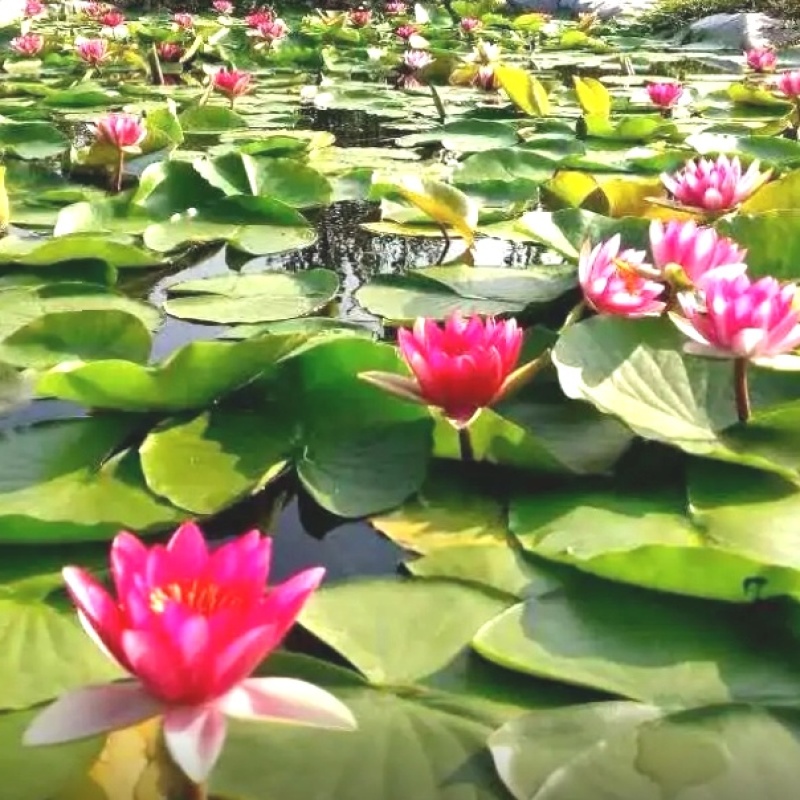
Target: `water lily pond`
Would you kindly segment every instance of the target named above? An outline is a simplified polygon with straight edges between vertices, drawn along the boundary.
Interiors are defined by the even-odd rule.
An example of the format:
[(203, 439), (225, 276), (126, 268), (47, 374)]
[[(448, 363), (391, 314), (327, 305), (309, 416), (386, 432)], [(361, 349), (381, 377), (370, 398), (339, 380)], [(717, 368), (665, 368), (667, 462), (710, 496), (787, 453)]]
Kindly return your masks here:
[(631, 25), (512, 12), (494, 0), (376, 5), (347, 12), (244, 7), (221, 0), (197, 14), (121, 11), (104, 3), (0, 2), (0, 613), (0, 771), (7, 800), (787, 800), (800, 782), (800, 161), (800, 49), (740, 52), (655, 39)]

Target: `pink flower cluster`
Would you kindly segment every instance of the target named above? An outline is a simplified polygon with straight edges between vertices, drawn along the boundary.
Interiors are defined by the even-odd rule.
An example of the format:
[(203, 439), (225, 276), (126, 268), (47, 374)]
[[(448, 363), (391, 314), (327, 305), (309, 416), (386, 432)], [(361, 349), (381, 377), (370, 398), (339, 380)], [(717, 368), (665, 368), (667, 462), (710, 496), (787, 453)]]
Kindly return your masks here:
[(720, 358), (746, 359), (773, 368), (800, 368), (800, 357), (790, 353), (800, 345), (800, 295), (795, 284), (782, 284), (770, 276), (753, 280), (747, 274), (746, 251), (733, 241), (718, 234), (713, 228), (699, 225), (693, 221), (654, 222), (650, 225), (649, 240), (652, 263), (648, 263), (646, 252), (622, 248), (620, 234), (593, 247), (587, 241), (579, 256), (579, 280), (587, 305), (598, 313), (630, 317), (659, 316), (668, 310), (674, 322), (692, 341), (685, 347), (689, 353)]

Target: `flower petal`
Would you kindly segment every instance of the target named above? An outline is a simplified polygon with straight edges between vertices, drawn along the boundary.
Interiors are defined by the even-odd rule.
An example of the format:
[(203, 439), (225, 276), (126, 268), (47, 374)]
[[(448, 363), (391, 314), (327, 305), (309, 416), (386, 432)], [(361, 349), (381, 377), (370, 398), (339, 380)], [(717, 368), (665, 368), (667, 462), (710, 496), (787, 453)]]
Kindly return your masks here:
[(270, 677), (247, 679), (229, 693), (219, 703), (225, 714), (235, 718), (269, 720), (330, 729), (355, 730), (358, 724), (349, 708), (327, 691), (307, 682), (291, 678)]
[(215, 704), (195, 707), (175, 707), (168, 710), (164, 716), (163, 730), (165, 743), (172, 758), (189, 779), (199, 784), (204, 783), (220, 755), (226, 734), (226, 721), (220, 709)]
[(126, 728), (161, 714), (164, 707), (145, 691), (143, 686), (135, 681), (83, 687), (64, 695), (43, 710), (33, 721), (26, 731), (23, 738), (24, 744), (33, 746), (56, 744), (92, 736), (106, 732)]

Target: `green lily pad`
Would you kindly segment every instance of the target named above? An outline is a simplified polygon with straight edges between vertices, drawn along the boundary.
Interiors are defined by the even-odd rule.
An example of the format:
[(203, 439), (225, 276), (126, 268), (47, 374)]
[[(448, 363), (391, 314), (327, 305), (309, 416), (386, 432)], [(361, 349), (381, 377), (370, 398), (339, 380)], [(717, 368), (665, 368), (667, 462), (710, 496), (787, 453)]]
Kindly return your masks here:
[(229, 276), (189, 281), (173, 285), (169, 291), (174, 296), (165, 302), (164, 308), (167, 313), (177, 318), (228, 324), (267, 322), (305, 316), (323, 308), (333, 300), (339, 288), (339, 281), (335, 273), (321, 268), (293, 274), (279, 272)]
[(190, 134), (221, 134), (233, 130), (247, 127), (246, 121), (244, 117), (232, 110), (222, 106), (205, 105), (187, 109), (181, 113), (178, 119), (184, 132)]
[(159, 264), (162, 259), (157, 254), (149, 253), (135, 245), (106, 238), (81, 234), (71, 234), (44, 241), (40, 240), (21, 239), (11, 236), (0, 239), (0, 260), (6, 263), (42, 267), (69, 261), (95, 260), (102, 261), (116, 268), (139, 267), (150, 267)]
[(5, 121), (0, 124), (0, 151), (5, 151), (19, 158), (28, 160), (45, 159), (56, 156), (68, 150), (71, 141), (59, 129), (50, 123), (44, 122), (21, 122)]

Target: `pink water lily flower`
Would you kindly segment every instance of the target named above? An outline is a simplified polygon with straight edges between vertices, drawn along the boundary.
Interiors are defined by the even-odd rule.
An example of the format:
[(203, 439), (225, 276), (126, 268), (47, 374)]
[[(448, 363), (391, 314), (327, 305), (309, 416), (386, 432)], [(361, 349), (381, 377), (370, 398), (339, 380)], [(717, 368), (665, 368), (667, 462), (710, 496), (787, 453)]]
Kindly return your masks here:
[(109, 144), (118, 150), (134, 151), (143, 142), (147, 134), (146, 126), (141, 117), (123, 113), (109, 113), (103, 117), (92, 127), (94, 133), (98, 140)]
[(659, 81), (657, 82), (649, 82), (646, 87), (650, 99), (653, 104), (663, 109), (670, 109), (682, 98), (685, 89), (681, 83), (673, 81)]
[(465, 17), (460, 20), (459, 26), (461, 31), (466, 34), (474, 33), (482, 28), (482, 21), (474, 17)]
[(108, 43), (106, 39), (89, 39), (84, 40), (77, 44), (76, 49), (78, 56), (85, 62), (91, 66), (95, 67), (103, 63), (109, 58)]
[(232, 69), (228, 69), (222, 68), (215, 73), (213, 79), (213, 83), (215, 90), (228, 97), (233, 108), (236, 99), (250, 91), (252, 87), (252, 76), (249, 72)]
[(483, 409), (498, 401), (510, 385), (522, 346), (523, 333), (514, 320), (500, 321), (490, 318), (484, 320), (476, 315), (465, 319), (460, 312), (455, 312), (441, 326), (433, 319), (417, 318), (412, 330), (402, 329), (398, 330), (398, 342), (402, 356), (413, 373), (414, 379), (388, 373), (363, 373), (360, 377), (390, 392), (419, 403), (439, 408), (456, 428), (466, 428)]
[(751, 69), (759, 73), (771, 72), (775, 70), (777, 59), (777, 55), (773, 47), (756, 47), (749, 50), (744, 54), (747, 66)]
[(419, 75), (420, 71), (432, 63), (434, 59), (429, 53), (423, 50), (408, 50), (403, 55), (403, 61), (399, 68), (399, 74), (397, 80), (397, 87), (403, 89), (416, 89), (422, 87), (424, 84)]
[(266, 587), (270, 564), (271, 540), (254, 530), (209, 553), (202, 531), (193, 522), (181, 525), (167, 544), (149, 547), (125, 531), (115, 538), (111, 550), (111, 572), (117, 596), (113, 596), (91, 575), (75, 566), (63, 569), (63, 576), (84, 628), (96, 643), (136, 680), (129, 682), (90, 686), (66, 694), (42, 712), (25, 732), (26, 745), (55, 744), (127, 727), (162, 715), (164, 739), (172, 758), (192, 781), (203, 784), (221, 753), (226, 733), (226, 717), (257, 720), (274, 720), (349, 731), (357, 727), (351, 711), (331, 694), (303, 681), (287, 678), (250, 678), (253, 671), (281, 642), (324, 575), (323, 569), (309, 569), (278, 585)]
[(408, 40), (413, 36), (418, 33), (418, 29), (415, 25), (407, 24), (398, 27), (395, 31), (395, 35), (404, 40)]
[(234, 4), (229, 0), (214, 0), (212, 6), (219, 14), (224, 15), (231, 15), (234, 10)]
[(161, 42), (157, 47), (157, 52), (160, 60), (165, 62), (172, 63), (179, 62), (185, 52), (179, 44), (170, 42)]
[(589, 241), (585, 242), (579, 254), (578, 277), (586, 303), (594, 310), (600, 313), (634, 318), (660, 315), (666, 310), (666, 303), (660, 299), (666, 289), (663, 284), (645, 276), (653, 272), (653, 267), (645, 262), (645, 252), (628, 249), (621, 252), (621, 236), (617, 234), (608, 240), (593, 247)]
[(398, 16), (406, 13), (407, 9), (406, 3), (401, 0), (390, 0), (384, 4), (384, 13), (388, 16)]
[(736, 242), (719, 234), (713, 227), (699, 225), (694, 221), (672, 220), (666, 223), (654, 219), (650, 226), (649, 237), (655, 274), (682, 289), (696, 287), (702, 289), (705, 281), (722, 269), (729, 275), (743, 274), (747, 269), (746, 260), (747, 250), (739, 247)]
[(245, 17), (245, 23), (250, 28), (256, 29), (263, 25), (273, 21), (274, 15), (272, 11), (262, 7), (252, 12)]
[(18, 55), (25, 57), (34, 57), (39, 55), (44, 48), (45, 40), (44, 36), (37, 34), (29, 33), (13, 38), (10, 43), (10, 48)]
[(489, 64), (479, 66), (472, 80), (473, 85), (485, 91), (495, 91), (500, 87), (500, 83), (493, 65)]
[(112, 10), (107, 12), (100, 18), (100, 22), (104, 27), (115, 28), (122, 26), (125, 22), (125, 16), (117, 10)]
[(176, 27), (182, 30), (192, 30), (194, 26), (194, 19), (192, 15), (188, 13), (174, 13), (172, 20)]
[(746, 274), (733, 276), (718, 274), (706, 282), (701, 300), (692, 295), (679, 296), (683, 315), (673, 314), (672, 319), (679, 329), (692, 340), (684, 348), (690, 354), (727, 359), (743, 359), (759, 365), (779, 369), (799, 369), (800, 357), (790, 353), (800, 345), (800, 319), (798, 289), (794, 284), (782, 284), (772, 277), (765, 277), (752, 282)]
[(257, 26), (258, 36), (270, 43), (283, 39), (288, 35), (289, 29), (285, 22), (279, 18), (275, 18)]
[(676, 200), (685, 206), (705, 211), (718, 212), (725, 211), (733, 208), (748, 198), (770, 179), (773, 170), (759, 172), (760, 163), (754, 160), (744, 173), (738, 156), (730, 159), (724, 154), (713, 160), (702, 158), (689, 161), (683, 169), (672, 175), (665, 173), (660, 176), (663, 184)]
[(32, 18), (40, 16), (47, 12), (44, 3), (39, 0), (27, 0), (27, 1), (24, 7), (24, 16), (27, 18)]
[(775, 77), (773, 85), (778, 90), (787, 97), (792, 99), (796, 99), (800, 98), (800, 70), (784, 72)]

